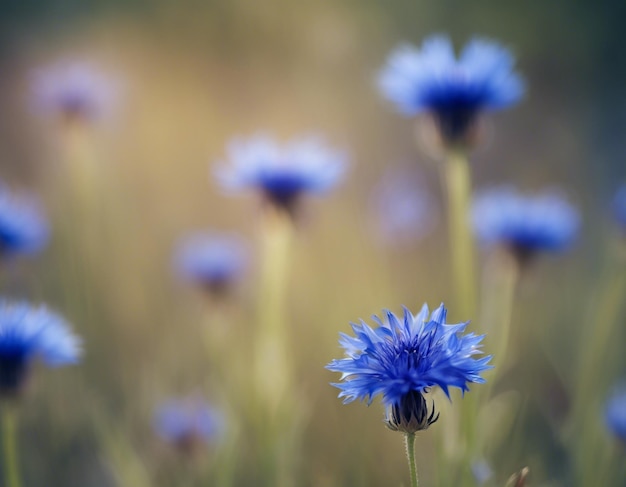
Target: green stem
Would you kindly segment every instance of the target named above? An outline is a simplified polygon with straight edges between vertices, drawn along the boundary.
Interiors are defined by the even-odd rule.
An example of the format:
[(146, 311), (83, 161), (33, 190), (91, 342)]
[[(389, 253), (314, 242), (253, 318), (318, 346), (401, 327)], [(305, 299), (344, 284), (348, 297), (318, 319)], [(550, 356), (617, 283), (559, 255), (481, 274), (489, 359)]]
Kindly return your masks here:
[[(492, 371), (491, 375), (501, 374), (506, 370), (503, 366), (506, 359), (512, 320), (515, 296), (520, 274), (520, 264), (513, 254), (505, 250), (493, 255), (487, 267), (483, 289), (484, 300), (481, 307), (481, 324), (488, 335), (488, 339), (491, 343), (490, 348), (498, 362), (498, 368)], [(488, 382), (493, 385), (493, 376)]]
[(471, 193), (471, 179), (469, 165), (467, 158), (463, 152), (458, 150), (451, 150), (445, 163), (445, 182), (447, 191), (448, 205), (449, 238), (450, 242), (453, 278), (456, 296), (456, 304), (459, 314), (464, 321), (475, 317), (476, 296), (475, 283), (475, 273), (473, 239), (469, 223), (468, 215)]
[(256, 341), (257, 351), (257, 384), (261, 395), (269, 405), (278, 403), (288, 388), (290, 377), (290, 370), (287, 354), (287, 329), (285, 315), (285, 310), (289, 269), (291, 243), (293, 230), (289, 215), (268, 210), (262, 230), (261, 278), (258, 309), (258, 337)]
[(415, 451), (414, 447), (415, 441), (415, 433), (405, 433), (405, 439), (406, 453), (409, 465), (411, 484), (410, 482), (411, 487), (418, 487), (418, 477), (415, 458)]
[[(449, 243), (451, 255), (451, 263), (455, 296), (455, 306), (458, 311), (459, 321), (472, 320), (476, 318), (476, 290), (474, 252), (473, 238), (469, 222), (469, 212), (471, 193), (471, 179), (469, 163), (466, 154), (461, 149), (450, 149), (444, 165), (444, 179), (448, 202)], [(472, 396), (463, 400), (463, 408), (461, 412), (461, 432), (465, 450), (464, 460), (470, 462), (471, 453), (475, 446), (476, 417), (478, 409), (477, 397)]]
[(294, 484), (289, 480), (294, 452), (288, 440), (295, 417), (294, 394), (289, 395), (292, 381), (291, 363), (288, 354), (288, 333), (286, 317), (286, 300), (288, 285), (290, 255), (293, 233), (293, 224), (288, 214), (273, 208), (267, 208), (262, 230), (260, 273), (261, 280), (259, 293), (257, 337), (255, 341), (256, 353), (256, 362), (257, 410), (254, 412), (261, 441), (263, 467), (267, 472), (271, 485), (281, 487)]
[(4, 408), (2, 412), (3, 445), (4, 455), (4, 470), (6, 487), (21, 487), (20, 479), (18, 471), (18, 457), (16, 441), (16, 425), (17, 421), (15, 411), (10, 406)]

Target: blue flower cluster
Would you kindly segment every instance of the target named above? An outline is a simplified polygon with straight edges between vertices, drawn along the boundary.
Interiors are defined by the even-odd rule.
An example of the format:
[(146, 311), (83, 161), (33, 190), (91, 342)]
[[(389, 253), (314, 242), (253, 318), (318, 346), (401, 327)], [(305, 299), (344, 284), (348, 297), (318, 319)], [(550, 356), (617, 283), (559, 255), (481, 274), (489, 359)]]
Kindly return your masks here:
[(220, 166), (215, 173), (223, 188), (230, 190), (253, 189), (259, 191), (269, 203), (279, 208), (292, 211), (299, 196), (304, 193), (322, 193), (334, 187), (341, 179), (347, 167), (347, 154), (329, 147), (320, 137), (311, 136), (299, 138), (282, 145), (271, 137), (261, 135), (246, 139), (235, 139), (228, 146), (229, 165)]
[(355, 336), (341, 334), (340, 343), (346, 354), (345, 358), (331, 361), (327, 366), (329, 370), (341, 373), (341, 382), (332, 384), (341, 390), (338, 396), (348, 403), (358, 399), (372, 401), (375, 396), (381, 395), (383, 403), (388, 407), (388, 423), (395, 429), (406, 431), (410, 428), (414, 431), (427, 428), (436, 418), (433, 410), (429, 416), (423, 394), (435, 387), (440, 387), (447, 396), (452, 386), (464, 391), (469, 390), (468, 383), (484, 383), (480, 373), (490, 368), (491, 356), (474, 357), (481, 353), (480, 344), (483, 338), (472, 333), (462, 335), (468, 323), (446, 324), (447, 309), (442, 305), (430, 315), (426, 304), (416, 316), (405, 308), (403, 319), (386, 310), (384, 319), (372, 317), (378, 327), (372, 328), (364, 322), (352, 325)]
[(378, 84), (383, 95), (393, 103), (401, 113), (410, 116), (426, 112), (434, 116), (444, 140), (455, 142), (464, 137), (475, 118), (481, 111), (505, 108), (517, 102), (524, 94), (524, 85), (519, 76), (513, 71), (514, 59), (509, 51), (495, 43), (484, 39), (474, 39), (468, 43), (457, 60), (449, 38), (442, 36), (433, 36), (423, 42), (421, 50), (407, 44), (397, 48), (390, 56), (378, 79)]
[(531, 196), (522, 194), (512, 187), (499, 187), (484, 191), (475, 198), (472, 208), (472, 219), (474, 230), (479, 240), (486, 244), (497, 244), (509, 247), (519, 258), (527, 258), (541, 251), (559, 251), (568, 247), (577, 236), (580, 224), (579, 212), (559, 194), (554, 192), (546, 192)]
[(30, 366), (34, 359), (39, 358), (48, 366), (53, 367), (77, 363), (81, 355), (81, 342), (71, 331), (69, 326), (63, 318), (43, 307), (32, 307), (24, 302), (14, 302), (0, 301), (0, 396), (13, 395), (19, 393), (27, 377)]
[(201, 445), (217, 441), (224, 434), (225, 425), (223, 415), (209, 403), (196, 397), (190, 398), (172, 399), (162, 404), (157, 410), (154, 417), (154, 427), (157, 433), (166, 441), (187, 452)]
[(44, 113), (54, 115), (60, 115), (68, 120), (80, 119), (85, 120), (91, 120), (101, 117), (109, 112), (119, 95), (119, 86), (115, 80), (87, 62), (66, 60), (41, 68), (33, 73), (31, 86), (36, 109)]
[(0, 183), (0, 255), (28, 254), (38, 252), (46, 245), (49, 235), (49, 227), (35, 199), (28, 195), (10, 191), (4, 184)]
[(174, 262), (177, 273), (184, 279), (193, 283), (213, 294), (220, 294), (226, 291), (244, 273), (247, 263), (247, 249), (240, 237), (232, 234), (222, 234), (210, 232), (189, 235), (180, 241), (175, 252)]

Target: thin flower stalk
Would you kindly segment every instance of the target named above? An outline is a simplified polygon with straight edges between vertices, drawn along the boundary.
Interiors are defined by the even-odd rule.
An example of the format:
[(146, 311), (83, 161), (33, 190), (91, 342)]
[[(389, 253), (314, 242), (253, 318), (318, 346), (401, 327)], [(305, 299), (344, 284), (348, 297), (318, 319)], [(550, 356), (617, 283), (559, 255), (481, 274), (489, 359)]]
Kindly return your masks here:
[[(482, 321), (489, 332), (494, 344), (495, 356), (503, 358), (507, 355), (516, 292), (521, 270), (520, 263), (514, 256), (505, 251), (496, 251), (492, 256), (486, 267), (483, 285), (483, 299), (481, 307)], [(502, 362), (498, 368), (500, 374), (505, 370)]]
[(265, 215), (261, 237), (261, 270), (258, 309), (258, 337), (256, 341), (257, 383), (260, 392), (265, 398), (270, 409), (275, 409), (282, 397), (288, 389), (291, 375), (287, 353), (287, 343), (286, 302), (293, 235), (293, 225), (286, 214), (272, 211)]
[(456, 302), (462, 316), (474, 317), (476, 308), (475, 263), (473, 238), (468, 218), (471, 193), (471, 178), (469, 164), (466, 156), (462, 150), (450, 150), (443, 169), (448, 202), (449, 243), (451, 252), (452, 271)]
[(288, 352), (288, 333), (286, 315), (286, 305), (293, 234), (293, 223), (288, 213), (269, 207), (265, 212), (261, 236), (260, 283), (258, 309), (258, 323), (255, 356), (255, 374), (258, 403), (257, 420), (258, 432), (267, 475), (277, 487), (285, 487), (290, 485), (293, 452), (288, 438), (292, 424), (296, 420), (293, 409), (293, 398), (289, 396), (292, 380), (292, 366)]
[(411, 487), (418, 487), (418, 476), (415, 458), (415, 433), (405, 433), (405, 442), (407, 459), (409, 464), (410, 477)]
[(17, 425), (16, 412), (10, 404), (5, 404), (2, 410), (2, 437), (4, 460), (4, 475), (6, 487), (21, 487), (19, 471), (18, 451), (17, 447), (16, 434)]

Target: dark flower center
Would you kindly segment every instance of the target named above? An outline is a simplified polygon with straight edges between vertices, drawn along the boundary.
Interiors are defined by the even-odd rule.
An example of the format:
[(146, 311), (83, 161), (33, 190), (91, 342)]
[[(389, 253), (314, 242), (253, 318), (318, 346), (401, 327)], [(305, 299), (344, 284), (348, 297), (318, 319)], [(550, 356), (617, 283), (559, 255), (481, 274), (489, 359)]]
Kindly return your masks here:
[(450, 143), (456, 143), (465, 139), (468, 135), (477, 115), (477, 108), (474, 102), (458, 101), (438, 105), (433, 110), (434, 116), (439, 130), (443, 139)]
[(27, 371), (27, 363), (25, 355), (19, 352), (11, 351), (7, 352), (0, 352), (0, 397), (14, 395), (19, 392), (24, 382)]
[(303, 189), (303, 182), (299, 176), (291, 174), (281, 174), (266, 178), (263, 184), (263, 191), (268, 201), (274, 205), (290, 212), (293, 210), (297, 200)]

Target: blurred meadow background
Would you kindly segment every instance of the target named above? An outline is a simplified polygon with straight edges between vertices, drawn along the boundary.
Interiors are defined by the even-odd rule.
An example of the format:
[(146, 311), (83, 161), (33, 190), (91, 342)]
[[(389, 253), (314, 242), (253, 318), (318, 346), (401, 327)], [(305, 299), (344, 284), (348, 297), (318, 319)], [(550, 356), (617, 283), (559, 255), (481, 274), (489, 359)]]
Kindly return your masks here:
[[(246, 2), (241, 0), (171, 1), (0, 1), (0, 177), (4, 184), (36, 193), (50, 222), (51, 239), (43, 253), (6, 262), (0, 276), (3, 296), (45, 303), (65, 316), (83, 340), (82, 364), (56, 372), (39, 369), (20, 405), (19, 448), (23, 485), (56, 487), (241, 486), (272, 485), (262, 430), (255, 429), (254, 351), (260, 286), (259, 243), (262, 238), (259, 201), (254, 195), (227, 195), (213, 175), (232, 137), (267, 132), (284, 141), (309, 131), (323, 134), (332, 145), (348, 152), (350, 161), (343, 182), (328, 195), (303, 199), (291, 252), (285, 306), (297, 418), (286, 418), (291, 476), (283, 486), (408, 486), (402, 439), (384, 426), (381, 405), (342, 404), (330, 383), (338, 377), (323, 367), (342, 353), (337, 344), (338, 332), (349, 332), (349, 323), (389, 308), (396, 312), (447, 303), (451, 324), (471, 319), (472, 330), (484, 332), (479, 316), (462, 316), (455, 308), (448, 247), (445, 204), (438, 166), (417, 140), (414, 123), (398, 115), (377, 91), (375, 80), (389, 52), (402, 41), (417, 44), (433, 33), (448, 33), (458, 49), (474, 35), (493, 38), (513, 50), (527, 93), (518, 107), (487, 117), (487, 137), (470, 158), (474, 189), (509, 183), (529, 192), (557, 186), (581, 213), (581, 229), (574, 245), (561, 255), (540, 255), (519, 279), (507, 356), (493, 358), (499, 377), (491, 386), (501, 400), (482, 409), (486, 445), (483, 454), (492, 476), (462, 485), (504, 485), (511, 474), (528, 465), (531, 486), (626, 485), (618, 470), (625, 455), (604, 425), (604, 403), (615, 383), (626, 378), (626, 319), (623, 282), (625, 237), (612, 218), (613, 197), (626, 178), (626, 65), (625, 3), (558, 0), (552, 2), (311, 0)], [(34, 72), (63, 60), (86, 62), (115, 82), (115, 101), (98, 119), (79, 124), (40, 112), (30, 88)], [(247, 267), (233, 289), (209, 298), (177, 274), (174, 254), (181, 237), (204, 230), (242, 235)], [(177, 452), (154, 428), (155, 413), (163, 402), (178, 397), (204, 398), (220, 411), (223, 431), (198, 452)], [(423, 485), (445, 485), (439, 465), (453, 447), (437, 440), (464, 400), (455, 394), (450, 405), (443, 395), (436, 400), (442, 418), (416, 439), (417, 462)], [(398, 170), (403, 181), (414, 182), (425, 210), (411, 223), (393, 227), (393, 205), (381, 206), (381, 181), (387, 181)], [(584, 353), (590, 348), (599, 315), (614, 324), (598, 328), (601, 351), (589, 367), (583, 407), (572, 424)], [(484, 278), (488, 273), (489, 252), (477, 246), (476, 258)], [(488, 334), (483, 349), (493, 354)], [(605, 298), (614, 302), (603, 316)], [(606, 287), (618, 295), (606, 298)]]

